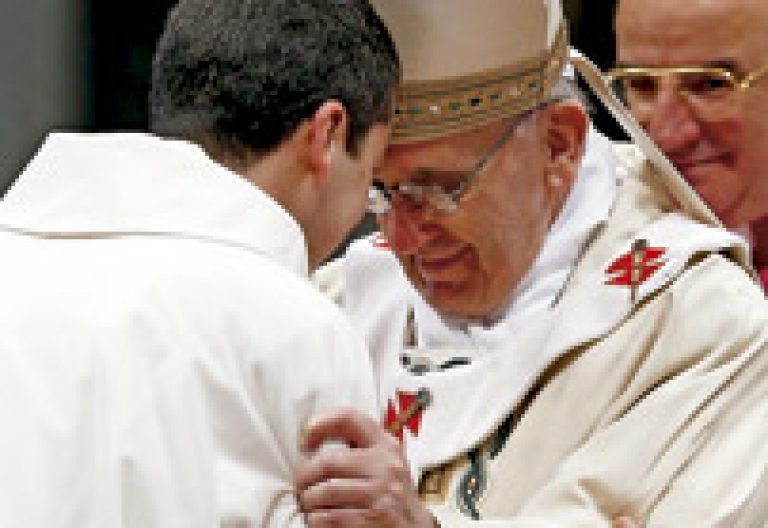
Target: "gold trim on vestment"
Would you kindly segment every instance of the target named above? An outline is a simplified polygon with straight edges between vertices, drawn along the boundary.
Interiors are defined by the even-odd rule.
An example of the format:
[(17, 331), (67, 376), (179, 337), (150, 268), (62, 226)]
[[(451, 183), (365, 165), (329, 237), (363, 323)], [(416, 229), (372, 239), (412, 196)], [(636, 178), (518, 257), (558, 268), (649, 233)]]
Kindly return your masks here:
[(500, 68), (453, 78), (433, 81), (406, 82), (398, 89), (392, 143), (399, 144), (417, 142), (454, 134), (478, 127), (484, 124), (523, 113), (548, 100), (552, 89), (560, 79), (568, 54), (567, 29), (562, 25), (551, 49), (539, 56)]

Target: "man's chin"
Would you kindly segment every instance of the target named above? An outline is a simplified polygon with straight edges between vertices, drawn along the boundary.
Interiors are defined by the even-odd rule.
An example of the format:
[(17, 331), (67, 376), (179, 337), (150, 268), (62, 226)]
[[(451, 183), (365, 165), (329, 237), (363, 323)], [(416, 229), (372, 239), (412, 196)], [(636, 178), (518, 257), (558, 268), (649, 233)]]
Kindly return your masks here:
[(745, 223), (739, 213), (740, 201), (737, 196), (730, 194), (717, 193), (717, 189), (711, 189), (705, 188), (698, 192), (704, 201), (727, 228), (733, 229)]
[(477, 298), (472, 295), (471, 288), (465, 284), (449, 284), (443, 283), (418, 288), (419, 292), (424, 300), (443, 317), (454, 318), (471, 321), (478, 320), (484, 320), (493, 310), (482, 303), (477, 302)]
[(419, 285), (418, 290), (424, 300), (434, 308), (439, 313), (444, 316), (453, 317), (467, 317), (469, 308), (471, 303), (468, 302), (465, 286), (459, 283), (451, 282), (437, 282), (425, 283), (423, 282)]
[(701, 187), (706, 186), (712, 182), (732, 181), (732, 167), (720, 161), (713, 161), (694, 164), (678, 166), (680, 171), (688, 183), (698, 190)]
[(424, 297), (435, 302), (445, 302), (443, 303), (457, 302), (461, 299), (463, 290), (465, 289), (463, 284), (457, 282), (443, 281), (437, 281), (427, 282), (421, 281), (419, 289)]
[(705, 165), (681, 171), (686, 180), (719, 218), (728, 226), (732, 226), (736, 220), (734, 214), (740, 200), (738, 190), (734, 184), (738, 180), (732, 171), (720, 165), (712, 164)]

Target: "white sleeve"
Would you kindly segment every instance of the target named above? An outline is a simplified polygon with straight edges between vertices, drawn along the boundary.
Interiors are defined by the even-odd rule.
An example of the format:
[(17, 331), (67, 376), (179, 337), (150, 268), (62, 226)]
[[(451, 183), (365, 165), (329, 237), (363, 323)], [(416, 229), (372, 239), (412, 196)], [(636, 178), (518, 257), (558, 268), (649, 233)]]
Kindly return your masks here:
[(214, 427), (219, 458), (217, 463), (219, 488), (218, 501), (224, 525), (243, 527), (270, 527), (303, 526), (294, 493), (294, 475), (302, 456), (299, 446), (302, 431), (308, 420), (321, 411), (342, 408), (353, 408), (372, 416), (377, 416), (375, 384), (369, 355), (361, 338), (357, 336), (340, 310), (307, 283), (288, 280), (283, 284), (275, 284), (267, 303), (264, 293), (241, 288), (234, 296), (244, 304), (222, 332), (228, 351), (221, 347), (214, 352), (217, 357), (209, 366), (221, 372), (207, 375), (204, 389)]

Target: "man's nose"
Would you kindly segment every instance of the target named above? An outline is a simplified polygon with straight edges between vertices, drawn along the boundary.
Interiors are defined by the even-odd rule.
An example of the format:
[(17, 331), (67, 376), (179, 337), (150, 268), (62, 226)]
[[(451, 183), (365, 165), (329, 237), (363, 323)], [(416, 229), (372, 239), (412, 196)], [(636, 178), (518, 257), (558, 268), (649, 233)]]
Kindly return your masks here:
[(419, 206), (401, 205), (394, 205), (389, 212), (379, 217), (380, 227), (387, 236), (392, 247), (396, 252), (407, 255), (416, 253), (420, 248), (435, 238), (439, 231), (436, 225), (430, 221), (431, 214), (427, 207)]
[(666, 154), (673, 154), (687, 150), (700, 139), (702, 133), (701, 124), (691, 103), (673, 87), (667, 82), (667, 86), (661, 87), (654, 101), (650, 103), (651, 107), (646, 118), (645, 123), (641, 122), (651, 137)]

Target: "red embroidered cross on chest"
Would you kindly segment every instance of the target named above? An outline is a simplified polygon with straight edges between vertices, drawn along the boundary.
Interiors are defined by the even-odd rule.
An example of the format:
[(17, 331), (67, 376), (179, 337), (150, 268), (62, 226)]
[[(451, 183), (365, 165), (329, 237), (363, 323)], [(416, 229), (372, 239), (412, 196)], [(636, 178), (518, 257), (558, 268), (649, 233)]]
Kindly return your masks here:
[(384, 423), (387, 430), (398, 438), (402, 442), (405, 427), (410, 431), (413, 436), (418, 437), (424, 410), (431, 404), (431, 394), (428, 389), (422, 388), (416, 393), (412, 393), (396, 391), (395, 402), (389, 399)]
[(375, 248), (387, 250), (391, 249), (391, 244), (389, 240), (386, 235), (385, 236), (382, 232), (378, 232), (372, 235), (372, 244)]
[(630, 286), (632, 303), (636, 301), (638, 287), (645, 282), (657, 271), (664, 266), (666, 261), (661, 258), (668, 252), (666, 248), (650, 247), (647, 240), (641, 239), (635, 241), (630, 251), (616, 259), (605, 272), (608, 276), (607, 285), (622, 286)]

